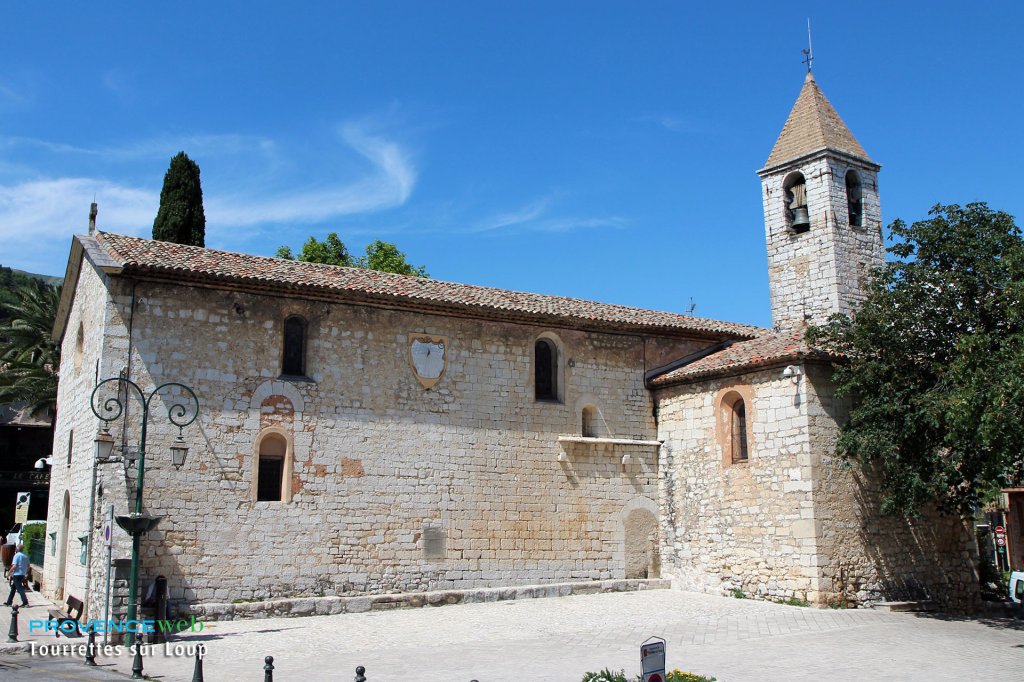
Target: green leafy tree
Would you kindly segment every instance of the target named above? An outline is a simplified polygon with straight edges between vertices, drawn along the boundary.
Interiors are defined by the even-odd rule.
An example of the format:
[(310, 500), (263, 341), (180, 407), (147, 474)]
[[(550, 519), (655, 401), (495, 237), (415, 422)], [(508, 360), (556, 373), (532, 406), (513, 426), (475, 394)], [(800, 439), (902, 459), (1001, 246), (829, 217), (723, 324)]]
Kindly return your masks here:
[(0, 321), (0, 403), (25, 403), (32, 414), (54, 415), (56, 406), (57, 374), (60, 364), (60, 347), (50, 339), (60, 297), (60, 288), (35, 282), (23, 285), (14, 290), (14, 301), (1, 304), (8, 317)]
[(357, 262), (357, 266), (379, 271), (422, 277), (429, 277), (424, 266), (413, 266), (407, 262), (405, 254), (399, 250), (395, 244), (377, 240), (366, 246), (366, 255), (359, 258)]
[(866, 299), (853, 318), (835, 315), (826, 326), (810, 329), (808, 339), (844, 355), (834, 374), (838, 394), (851, 400), (849, 420), (841, 430), (837, 451), (880, 473), (883, 492), (882, 511), (914, 515), (929, 500), (946, 509), (968, 514), (984, 496), (1024, 474), (1024, 261), (1024, 242), (1012, 216), (979, 203), (964, 205), (934, 206), (928, 219), (908, 225), (898, 219), (890, 227), (894, 244), (887, 250), (896, 257), (870, 279)]
[(160, 206), (153, 225), (153, 239), (162, 241), (199, 246), (205, 246), (205, 217), (200, 179), (200, 168), (183, 152), (179, 152), (172, 160), (165, 176), (160, 198)]
[[(297, 258), (298, 261), (364, 268), (379, 271), (423, 277), (429, 276), (423, 266), (413, 266), (407, 262), (406, 257), (394, 244), (377, 240), (366, 246), (366, 255), (355, 259), (351, 255), (345, 245), (335, 232), (330, 232), (322, 242), (311, 236), (304, 244)], [(275, 253), (276, 257), (291, 260), (297, 259), (289, 246), (280, 246)]]

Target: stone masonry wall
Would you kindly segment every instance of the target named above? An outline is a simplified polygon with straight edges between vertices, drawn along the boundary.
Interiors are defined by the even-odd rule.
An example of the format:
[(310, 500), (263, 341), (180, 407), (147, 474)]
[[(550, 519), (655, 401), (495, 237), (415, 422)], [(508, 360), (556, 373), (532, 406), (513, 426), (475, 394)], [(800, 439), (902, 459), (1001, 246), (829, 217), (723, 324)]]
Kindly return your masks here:
[[(738, 590), (749, 596), (779, 600), (794, 598), (815, 600), (819, 589), (812, 491), (811, 454), (806, 436), (802, 388), (781, 377), (779, 368), (741, 376), (658, 390), (659, 436), (663, 441), (660, 469), (663, 574), (682, 588), (719, 594)], [(732, 464), (723, 451), (719, 400), (725, 393), (736, 390), (745, 397), (748, 428), (749, 462)]]
[[(62, 601), (73, 595), (86, 603), (86, 618), (102, 618), (105, 598), (107, 550), (102, 541), (101, 530), (107, 502), (118, 500), (117, 514), (128, 512), (125, 494), (127, 481), (120, 465), (101, 465), (95, 468), (95, 439), (99, 422), (89, 407), (89, 397), (97, 379), (117, 375), (125, 363), (128, 348), (127, 325), (120, 315), (120, 309), (106, 293), (105, 278), (85, 260), (77, 282), (76, 295), (63, 338), (48, 516), (47, 559), (44, 570), (44, 590), (49, 597)], [(118, 530), (114, 534), (113, 558), (130, 557), (131, 540)], [(81, 562), (82, 536), (87, 538), (87, 562)], [(69, 509), (67, 529), (63, 523), (65, 503)], [(98, 493), (94, 501), (91, 493), (94, 476)]]
[[(868, 270), (884, 264), (884, 249), (881, 235), (882, 223), (876, 170), (844, 156), (821, 157), (775, 169), (762, 182), (773, 326), (784, 329), (801, 325), (806, 317), (811, 324), (821, 324), (834, 312), (851, 313), (862, 299), (861, 283)], [(801, 235), (793, 232), (787, 227), (784, 184), (787, 177), (796, 170), (804, 174), (811, 228)], [(863, 202), (863, 228), (849, 226), (845, 177), (848, 170), (856, 170), (861, 178)]]
[(822, 575), (822, 600), (833, 605), (859, 605), (884, 600), (931, 600), (946, 610), (967, 611), (974, 607), (978, 598), (977, 556), (969, 522), (928, 509), (917, 520), (879, 514), (880, 497), (877, 477), (834, 455), (839, 426), (845, 419), (846, 407), (832, 396), (829, 367), (807, 365), (809, 433), (818, 464), (815, 488), (815, 516), (819, 525), (819, 546)]
[[(244, 602), (287, 597), (466, 588), (625, 577), (627, 545), (648, 552), (645, 543), (626, 542), (627, 516), (639, 509), (656, 509), (656, 446), (583, 439), (560, 444), (559, 435), (580, 436), (582, 406), (595, 405), (607, 437), (652, 441), (656, 435), (651, 397), (642, 380), (651, 357), (688, 354), (703, 343), (539, 327), (140, 282), (132, 312), (132, 283), (114, 277), (107, 332), (113, 346), (104, 352), (127, 365), (126, 325), (132, 320), (131, 378), (148, 390), (160, 383), (177, 380), (194, 388), (202, 403), (199, 421), (183, 431), (190, 457), (180, 472), (171, 466), (168, 448), (176, 434), (156, 401), (150, 421), (144, 498), (147, 511), (165, 518), (143, 541), (142, 587), (159, 574), (167, 575), (173, 603)], [(285, 433), (294, 453), (290, 502), (254, 502), (253, 464), (260, 433)], [(447, 336), (448, 368), (432, 390), (421, 387), (407, 361), (411, 334)], [(560, 402), (534, 400), (532, 355), (535, 339), (544, 331), (554, 336), (562, 360)], [(308, 321), (307, 380), (279, 378), (283, 319), (295, 313)], [(131, 502), (134, 470), (119, 465), (99, 466), (103, 506), (112, 502), (121, 514)], [(88, 411), (89, 383), (61, 396), (65, 413)], [(426, 529), (440, 529), (444, 538), (443, 558), (425, 558), (423, 536)], [(111, 429), (117, 441), (138, 444), (138, 414)], [(103, 296), (93, 287), (80, 289), (74, 310)], [(127, 536), (117, 529), (115, 558), (131, 555)], [(97, 567), (106, 561), (98, 546), (92, 555)], [(83, 435), (90, 449), (96, 424)]]
[[(660, 471), (663, 574), (684, 588), (719, 593), (740, 590), (746, 595), (779, 600), (794, 597), (818, 605), (847, 606), (868, 605), (880, 601), (929, 600), (950, 611), (969, 611), (978, 599), (977, 558), (968, 523), (928, 510), (914, 520), (880, 515), (877, 479), (835, 455), (836, 439), (847, 410), (834, 398), (829, 366), (805, 364), (803, 378), (796, 384), (781, 377), (781, 366), (730, 378), (659, 390), (659, 437), (663, 439)], [(722, 451), (720, 415), (715, 414), (720, 396), (727, 391), (739, 391), (748, 402), (747, 413), (751, 442), (749, 463), (727, 464)]]

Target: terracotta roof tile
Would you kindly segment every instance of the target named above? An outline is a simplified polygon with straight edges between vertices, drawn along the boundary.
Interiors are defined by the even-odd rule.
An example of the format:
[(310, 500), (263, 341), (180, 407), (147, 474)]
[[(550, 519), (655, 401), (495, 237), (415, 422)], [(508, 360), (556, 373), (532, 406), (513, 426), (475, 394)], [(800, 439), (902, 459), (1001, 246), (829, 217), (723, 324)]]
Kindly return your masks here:
[(803, 86), (766, 163), (765, 168), (772, 167), (825, 148), (841, 151), (871, 162), (871, 160), (816, 83), (809, 72)]
[(460, 309), (472, 315), (543, 319), (557, 318), (567, 324), (626, 330), (648, 330), (674, 334), (752, 338), (766, 330), (752, 326), (572, 298), (512, 291), (374, 271), (365, 269), (316, 264), (228, 252), (107, 233), (98, 233), (98, 242), (126, 272), (141, 273), (188, 282), (218, 281), (266, 289), (319, 292), (354, 301), (401, 304), (444, 310)]
[(800, 361), (806, 359), (828, 359), (832, 357), (823, 350), (813, 347), (803, 340), (802, 331), (794, 333), (779, 333), (769, 332), (753, 339), (736, 342), (721, 350), (695, 360), (651, 379), (648, 383), (653, 387), (660, 387), (706, 379), (716, 376), (750, 370), (786, 361)]

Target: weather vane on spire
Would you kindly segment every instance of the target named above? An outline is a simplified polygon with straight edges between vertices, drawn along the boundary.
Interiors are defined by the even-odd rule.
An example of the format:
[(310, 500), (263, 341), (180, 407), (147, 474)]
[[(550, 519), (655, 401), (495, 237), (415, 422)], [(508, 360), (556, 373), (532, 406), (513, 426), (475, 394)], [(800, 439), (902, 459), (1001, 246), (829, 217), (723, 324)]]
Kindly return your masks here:
[(811, 73), (812, 69), (813, 55), (813, 49), (811, 39), (811, 33), (810, 18), (807, 19), (808, 41), (808, 48), (801, 50), (805, 56), (803, 63), (806, 63), (808, 73)]

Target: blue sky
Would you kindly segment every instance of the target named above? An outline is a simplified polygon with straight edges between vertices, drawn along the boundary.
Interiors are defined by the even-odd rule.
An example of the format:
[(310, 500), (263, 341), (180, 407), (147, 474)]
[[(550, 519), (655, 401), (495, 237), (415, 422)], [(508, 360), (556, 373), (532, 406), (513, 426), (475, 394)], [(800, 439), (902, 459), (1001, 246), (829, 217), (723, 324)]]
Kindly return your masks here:
[(202, 167), (209, 247), (271, 255), (281, 243), (298, 248), (307, 236), (337, 231), (355, 253), (375, 238), (394, 242), (435, 278), (684, 312), (692, 299), (700, 316), (764, 325), (771, 323), (758, 169), (763, 165), (803, 82), (807, 16), (812, 20), (817, 81), (871, 157), (880, 164), (883, 219), (920, 219), (934, 203), (982, 202), (1024, 217), (1022, 94), (1024, 10), (1012, 2), (849, 3), (515, 2), (389, 2), (273, 3), (245, 2), (109, 3), (3, 3), (0, 7), (0, 263), (45, 274), (63, 274), (72, 233), (85, 231), (89, 204), (96, 195), (102, 230), (149, 236), (169, 157), (183, 149)]

